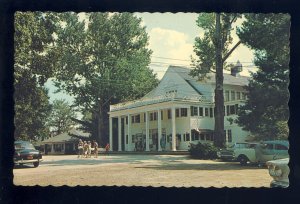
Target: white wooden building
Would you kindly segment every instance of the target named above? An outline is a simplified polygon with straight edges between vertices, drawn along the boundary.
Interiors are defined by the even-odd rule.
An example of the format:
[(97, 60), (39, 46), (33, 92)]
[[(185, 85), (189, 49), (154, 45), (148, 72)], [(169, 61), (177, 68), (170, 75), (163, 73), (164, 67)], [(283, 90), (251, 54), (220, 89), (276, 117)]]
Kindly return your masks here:
[[(115, 151), (165, 151), (188, 150), (190, 143), (209, 142), (213, 142), (214, 118), (214, 100), (215, 78), (215, 74), (208, 74), (209, 77), (201, 81), (189, 75), (190, 69), (182, 67), (170, 66), (163, 77), (158, 86), (142, 98), (138, 100), (121, 103), (110, 106), (109, 119), (109, 132), (110, 146), (113, 147), (113, 143), (117, 143), (117, 149), (112, 149)], [(226, 142), (228, 145), (232, 143), (245, 141), (249, 134), (236, 124), (227, 120), (229, 118), (235, 119), (238, 108), (245, 101), (246, 97), (244, 87), (248, 82), (248, 77), (239, 76), (237, 70), (233, 68), (231, 74), (224, 74), (224, 84), (225, 118)], [(113, 131), (113, 121), (117, 121), (118, 132)]]

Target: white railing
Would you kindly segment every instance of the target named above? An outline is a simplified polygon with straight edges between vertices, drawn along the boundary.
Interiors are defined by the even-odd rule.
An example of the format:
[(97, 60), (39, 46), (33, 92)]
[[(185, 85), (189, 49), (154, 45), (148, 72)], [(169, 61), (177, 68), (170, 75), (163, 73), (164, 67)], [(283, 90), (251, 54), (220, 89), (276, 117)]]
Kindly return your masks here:
[(157, 103), (162, 102), (174, 100), (179, 99), (184, 101), (211, 102), (211, 100), (208, 100), (205, 96), (201, 95), (192, 95), (180, 97), (178, 96), (177, 92), (172, 92), (174, 93), (168, 93), (164, 95), (156, 96), (158, 97), (140, 99), (132, 101), (121, 103), (113, 105), (110, 106), (110, 111), (114, 111), (119, 110), (136, 107), (148, 105)]

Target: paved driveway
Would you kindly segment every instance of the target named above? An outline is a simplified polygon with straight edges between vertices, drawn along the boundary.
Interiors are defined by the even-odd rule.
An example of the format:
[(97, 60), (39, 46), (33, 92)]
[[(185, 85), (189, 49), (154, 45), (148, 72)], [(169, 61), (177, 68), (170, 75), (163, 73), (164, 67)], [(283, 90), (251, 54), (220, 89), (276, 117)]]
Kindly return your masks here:
[(164, 186), (169, 187), (173, 186), (180, 187), (182, 186), (189, 187), (193, 186), (198, 187), (222, 187), (226, 186), (231, 187), (256, 187), (269, 186), (271, 179), (266, 168), (260, 168), (253, 166), (244, 167), (234, 162), (225, 162), (206, 160), (195, 160), (183, 155), (118, 155), (100, 156), (97, 158), (83, 158), (79, 159), (74, 155), (64, 155), (60, 156), (44, 156), (44, 160), (38, 168), (34, 168), (30, 165), (22, 167), (16, 167), (14, 170), (14, 185), (36, 185), (45, 186), (49, 185), (58, 186), (65, 185), (74, 186), (78, 185), (99, 186), (104, 185), (111, 186), (115, 185), (119, 186), (123, 185), (128, 186)]

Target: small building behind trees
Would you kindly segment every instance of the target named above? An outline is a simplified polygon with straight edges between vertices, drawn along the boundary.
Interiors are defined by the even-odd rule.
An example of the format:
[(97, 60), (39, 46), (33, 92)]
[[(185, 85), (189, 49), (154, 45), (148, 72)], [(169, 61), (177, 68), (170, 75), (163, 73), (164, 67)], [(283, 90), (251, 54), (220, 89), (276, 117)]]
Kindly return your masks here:
[(74, 128), (74, 129), (71, 130), (49, 138), (45, 140), (40, 142), (41, 146), (40, 150), (45, 154), (72, 154), (77, 153), (77, 146), (79, 139), (88, 140), (90, 140), (90, 135), (89, 133), (85, 133)]

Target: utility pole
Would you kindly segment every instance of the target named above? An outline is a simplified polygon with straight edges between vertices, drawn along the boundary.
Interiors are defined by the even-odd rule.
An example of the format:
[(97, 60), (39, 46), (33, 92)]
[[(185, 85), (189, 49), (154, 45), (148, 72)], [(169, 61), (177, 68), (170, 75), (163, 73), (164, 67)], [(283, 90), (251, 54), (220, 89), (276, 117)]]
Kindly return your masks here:
[(214, 141), (214, 145), (218, 147), (223, 147), (224, 145), (225, 140), (224, 129), (224, 105), (223, 84), (223, 68), (222, 53), (221, 30), (220, 13), (216, 13), (216, 30), (215, 34), (216, 46), (215, 59), (216, 57), (216, 70), (215, 79), (216, 83), (215, 92), (215, 114)]

